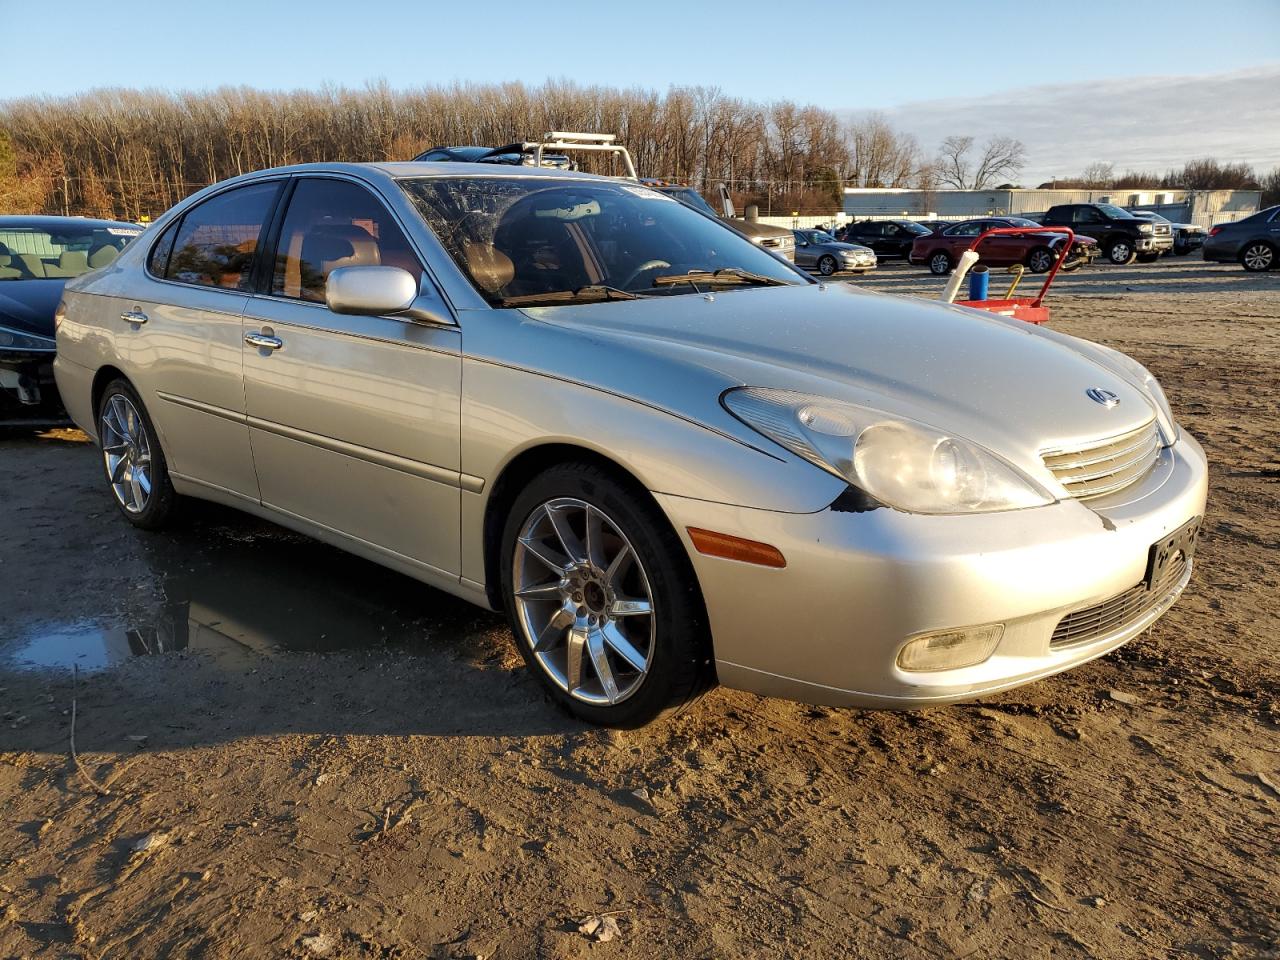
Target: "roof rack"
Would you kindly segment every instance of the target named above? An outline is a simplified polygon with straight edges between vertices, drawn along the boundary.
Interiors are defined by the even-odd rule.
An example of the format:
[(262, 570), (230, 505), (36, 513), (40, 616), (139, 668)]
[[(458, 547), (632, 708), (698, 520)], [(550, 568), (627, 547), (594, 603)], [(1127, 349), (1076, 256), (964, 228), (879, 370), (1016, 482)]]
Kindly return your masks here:
[(616, 142), (616, 135), (612, 134), (554, 131), (545, 133), (542, 142), (526, 142), (522, 145), (525, 152), (533, 152), (535, 159), (535, 165), (541, 167), (544, 151), (567, 152), (572, 150), (588, 152), (608, 153), (616, 157), (620, 158), (627, 172), (626, 177), (633, 180), (639, 180), (632, 157), (626, 147)]

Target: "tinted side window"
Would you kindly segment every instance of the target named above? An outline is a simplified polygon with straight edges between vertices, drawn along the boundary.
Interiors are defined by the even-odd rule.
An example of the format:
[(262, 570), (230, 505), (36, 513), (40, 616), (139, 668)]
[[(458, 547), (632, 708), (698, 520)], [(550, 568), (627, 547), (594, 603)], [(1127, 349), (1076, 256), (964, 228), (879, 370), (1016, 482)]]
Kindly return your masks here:
[(148, 271), (154, 276), (163, 278), (165, 276), (176, 234), (181, 222), (180, 217), (165, 230), (150, 252), (147, 264)]
[(404, 268), (420, 281), (422, 269), (406, 238), (386, 208), (367, 189), (348, 181), (308, 177), (297, 184), (284, 219), (278, 244), (272, 290), (277, 295), (317, 302), (325, 301), (325, 283), (329, 273), (338, 267), (368, 265), (386, 265)]
[(192, 284), (244, 291), (250, 288), (252, 264), (276, 196), (280, 188), (280, 181), (247, 185), (227, 191), (200, 204), (184, 215), (178, 230), (165, 275), (169, 279)]

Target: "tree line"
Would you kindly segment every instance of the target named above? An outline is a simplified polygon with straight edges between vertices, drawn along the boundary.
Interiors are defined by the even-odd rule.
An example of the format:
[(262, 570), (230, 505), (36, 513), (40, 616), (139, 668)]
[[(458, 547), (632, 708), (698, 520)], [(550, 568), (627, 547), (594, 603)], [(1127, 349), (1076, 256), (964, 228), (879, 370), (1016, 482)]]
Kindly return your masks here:
[[(717, 182), (726, 182), (740, 207), (753, 203), (765, 214), (827, 214), (839, 207), (843, 186), (984, 189), (1014, 178), (1025, 164), (1025, 147), (1016, 139), (998, 136), (980, 144), (971, 136), (953, 135), (931, 152), (877, 114), (846, 122), (833, 111), (787, 101), (764, 103), (728, 96), (715, 87), (674, 87), (665, 92), (549, 81), (540, 85), (461, 83), (396, 91), (381, 83), (358, 89), (330, 87), (312, 91), (264, 91), (240, 86), (200, 92), (100, 89), (69, 97), (30, 97), (0, 102), (0, 212), (73, 214), (130, 219), (154, 217), (190, 193), (218, 180), (265, 167), (313, 161), (390, 161), (410, 159), (432, 145), (501, 144), (536, 138), (550, 129), (615, 132), (631, 151), (641, 175), (687, 182), (709, 193)], [(614, 173), (606, 156), (583, 154), (579, 165), (592, 172)]]

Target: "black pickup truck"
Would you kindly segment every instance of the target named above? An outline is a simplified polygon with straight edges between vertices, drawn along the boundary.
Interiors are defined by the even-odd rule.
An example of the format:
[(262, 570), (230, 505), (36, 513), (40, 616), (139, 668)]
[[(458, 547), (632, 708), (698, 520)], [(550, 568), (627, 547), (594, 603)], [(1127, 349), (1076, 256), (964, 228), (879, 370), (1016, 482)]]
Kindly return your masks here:
[(1175, 242), (1170, 223), (1153, 223), (1138, 218), (1124, 208), (1108, 203), (1066, 204), (1052, 207), (1041, 220), (1044, 226), (1066, 226), (1077, 232), (1096, 238), (1105, 257), (1113, 264), (1123, 265), (1131, 263), (1136, 259), (1142, 262), (1153, 262), (1163, 253), (1172, 249)]

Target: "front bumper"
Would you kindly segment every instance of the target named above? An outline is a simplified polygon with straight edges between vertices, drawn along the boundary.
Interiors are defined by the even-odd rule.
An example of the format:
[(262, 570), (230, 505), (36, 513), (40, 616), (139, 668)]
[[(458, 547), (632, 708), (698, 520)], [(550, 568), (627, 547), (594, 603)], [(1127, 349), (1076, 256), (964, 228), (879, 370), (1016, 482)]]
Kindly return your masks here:
[(0, 419), (64, 415), (53, 374), (54, 352), (41, 350), (17, 350), (0, 348)]
[(1140, 252), (1162, 252), (1172, 249), (1174, 244), (1174, 240), (1172, 236), (1143, 236), (1138, 238), (1134, 242), (1134, 249)]
[[(917, 516), (883, 507), (862, 512), (778, 513), (712, 504), (663, 494), (655, 495), (686, 543), (708, 607), (719, 677), (725, 685), (767, 695), (838, 706), (913, 708), (964, 700), (1017, 686), (1056, 673), (1110, 651), (1146, 628), (1174, 599), (1186, 580), (1114, 631), (1066, 648), (1051, 648), (1050, 639), (1062, 616), (1119, 596), (1143, 581), (1152, 545), (1205, 511), (1208, 467), (1199, 444), (1184, 433), (1177, 444), (1165, 450), (1146, 479), (1108, 498), (1083, 503), (1072, 499), (1032, 510), (956, 516)], [(970, 667), (926, 673), (902, 671), (896, 657), (909, 638), (923, 633), (1001, 623), (1004, 634), (989, 659)], [(697, 554), (687, 536), (688, 525), (716, 530), (775, 545), (787, 559), (786, 568), (773, 569)]]

